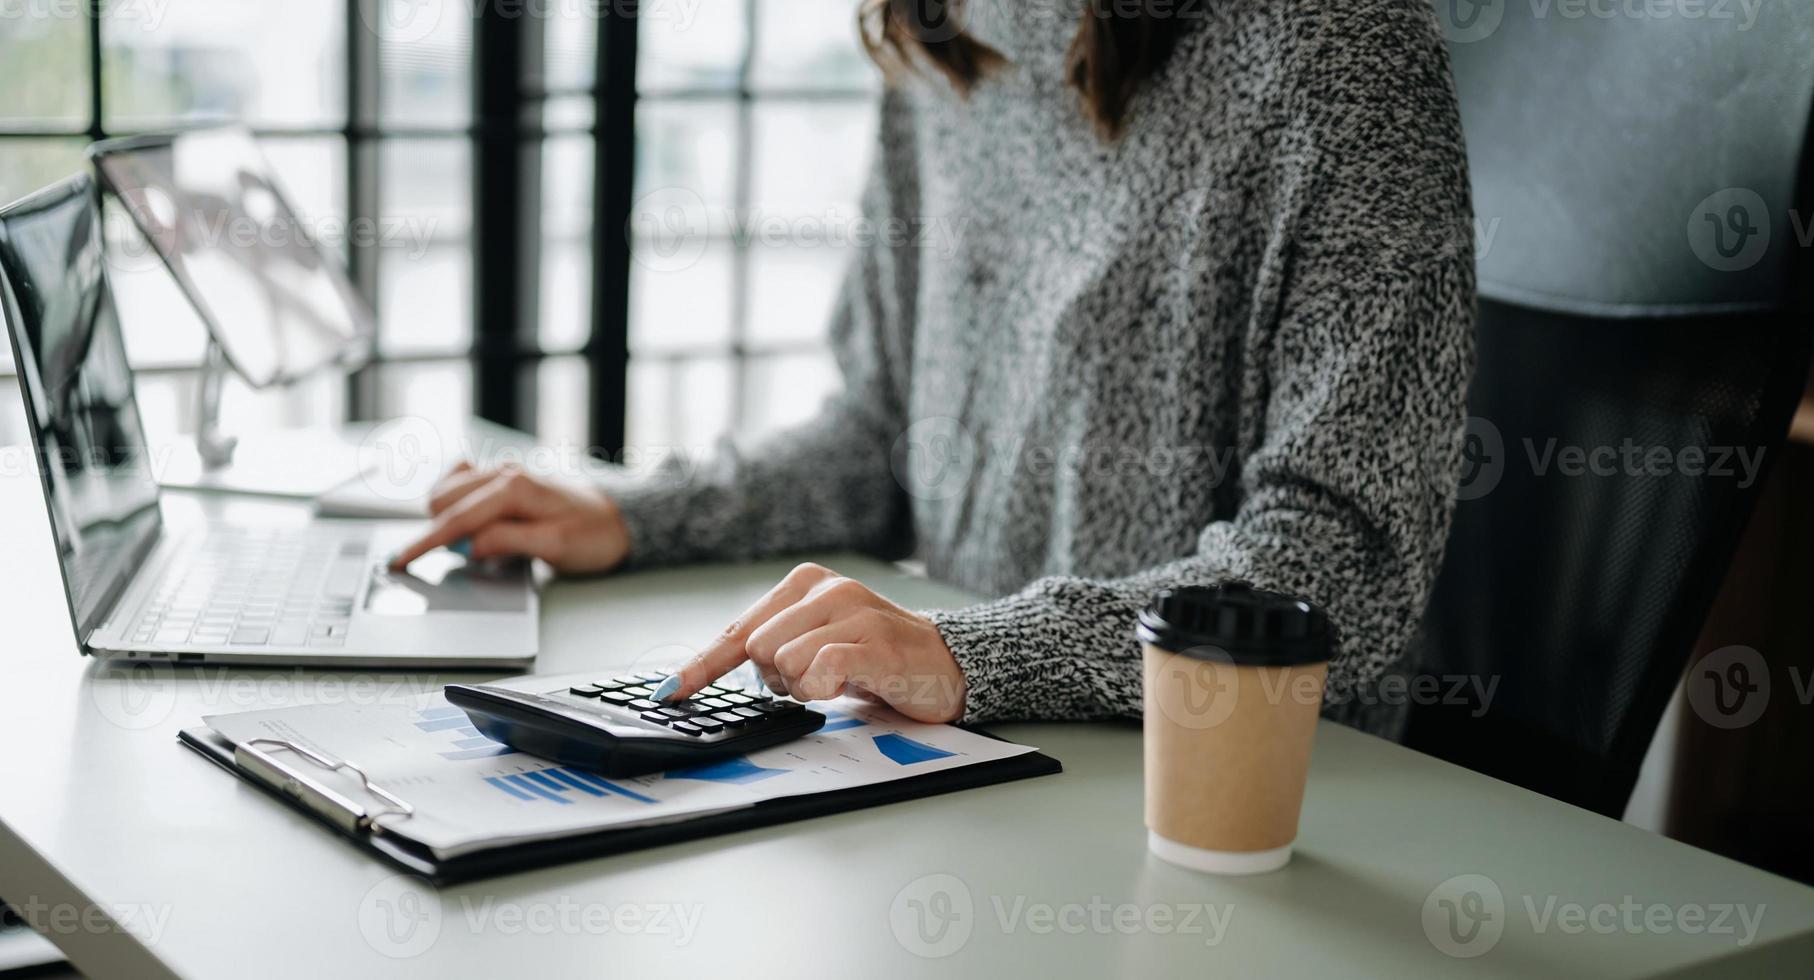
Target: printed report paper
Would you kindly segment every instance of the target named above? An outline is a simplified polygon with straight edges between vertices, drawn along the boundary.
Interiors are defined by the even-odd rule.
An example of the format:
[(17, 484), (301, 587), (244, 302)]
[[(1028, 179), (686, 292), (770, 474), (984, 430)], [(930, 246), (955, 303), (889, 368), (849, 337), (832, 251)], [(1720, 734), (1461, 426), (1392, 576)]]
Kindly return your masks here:
[[(373, 782), (412, 804), (414, 815), (380, 817), (381, 828), (423, 844), (443, 859), (490, 848), (593, 831), (669, 822), (749, 806), (764, 800), (857, 787), (1018, 756), (1036, 750), (947, 726), (916, 723), (885, 707), (850, 697), (812, 705), (830, 717), (819, 733), (730, 760), (637, 777), (609, 779), (516, 751), (480, 735), (463, 713), (437, 693), (418, 704), (296, 706), (205, 717), (206, 724), (235, 745), (261, 738), (286, 740), (361, 767)], [(328, 771), (279, 746), (255, 745), (291, 771), (380, 810), (383, 805), (363, 791), (356, 774)], [(544, 677), (532, 689), (553, 689), (554, 683)]]

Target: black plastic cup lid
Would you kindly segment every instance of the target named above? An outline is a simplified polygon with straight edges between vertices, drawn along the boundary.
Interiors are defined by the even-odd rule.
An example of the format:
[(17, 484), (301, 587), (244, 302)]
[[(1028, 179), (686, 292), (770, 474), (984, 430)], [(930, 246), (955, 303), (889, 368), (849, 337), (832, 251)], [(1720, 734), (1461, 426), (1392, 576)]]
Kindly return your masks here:
[(1220, 586), (1170, 589), (1157, 593), (1152, 604), (1139, 614), (1137, 631), (1140, 641), (1171, 652), (1206, 659), (1225, 659), (1237, 665), (1264, 666), (1291, 666), (1326, 662), (1331, 656), (1331, 631), (1324, 610), (1301, 598), (1254, 588), (1245, 583), (1231, 583)]

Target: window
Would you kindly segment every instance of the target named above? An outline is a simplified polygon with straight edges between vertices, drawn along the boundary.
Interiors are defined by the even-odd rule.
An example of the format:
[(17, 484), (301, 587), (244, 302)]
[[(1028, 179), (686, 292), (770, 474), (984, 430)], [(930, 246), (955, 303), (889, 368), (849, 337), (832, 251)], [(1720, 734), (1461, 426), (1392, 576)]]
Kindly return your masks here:
[[(380, 317), (376, 363), (352, 379), (321, 377), (280, 392), (254, 393), (230, 382), (225, 409), (235, 429), (407, 414), (449, 419), (477, 412), (561, 444), (701, 446), (722, 432), (764, 433), (810, 414), (838, 381), (822, 340), (846, 254), (822, 240), (827, 226), (850, 222), (870, 148), (876, 76), (856, 41), (854, 0), (644, 0), (640, 5), (563, 0), (521, 6), (458, 0), (352, 0), (300, 3), (277, 0), (103, 0), (19, 5), (0, 30), (0, 64), (8, 65), (9, 97), (0, 104), (0, 200), (11, 200), (83, 167), (82, 148), (93, 139), (236, 120), (251, 126), (300, 211), (325, 228), (374, 227), (376, 241), (349, 235), (334, 243)], [(152, 436), (166, 440), (191, 431), (203, 329), (123, 216), (109, 214), (110, 266)], [(672, 200), (689, 223), (664, 229), (647, 221)]]
[[(163, 6), (123, 3), (104, 6), (99, 17), (82, 4), (26, 4), (10, 12), (0, 39), (0, 62), (9, 65), (9, 84), (22, 94), (0, 109), (0, 198), (10, 200), (83, 169), (82, 149), (93, 138), (187, 125), (232, 115), (258, 128), (280, 177), (309, 216), (346, 218), (345, 142), (337, 133), (345, 117), (345, 19), (324, 6), (187, 1)], [(193, 429), (194, 383), (205, 340), (203, 327), (121, 213), (109, 212), (110, 270), (120, 297), (129, 350), (141, 370), (140, 401), (154, 439)], [(345, 412), (345, 386), (324, 379), (272, 397), (252, 398), (242, 386), (228, 385), (226, 409), (247, 424), (295, 424)], [(255, 84), (258, 79), (286, 78), (283, 86)]]
[(858, 45), (854, 0), (706, 0), (689, 16), (685, 4), (645, 4), (640, 31), (635, 202), (632, 213), (632, 281), (629, 318), (628, 440), (631, 445), (698, 446), (720, 432), (761, 433), (809, 416), (839, 381), (822, 339), (848, 256), (826, 232), (851, 224), (871, 148), (876, 74)]

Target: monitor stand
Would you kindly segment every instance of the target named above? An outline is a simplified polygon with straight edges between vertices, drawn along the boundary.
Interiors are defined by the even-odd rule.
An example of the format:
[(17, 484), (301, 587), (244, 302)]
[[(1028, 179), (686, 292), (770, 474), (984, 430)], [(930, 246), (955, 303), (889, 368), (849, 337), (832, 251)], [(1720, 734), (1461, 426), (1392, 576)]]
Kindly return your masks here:
[(255, 433), (245, 441), (223, 432), (220, 425), (221, 392), (226, 372), (231, 369), (218, 345), (210, 340), (198, 387), (198, 424), (195, 438), (160, 447), (154, 465), (158, 482), (166, 488), (313, 499), (358, 477), (364, 469), (359, 446), (333, 428), (283, 429)]
[(222, 470), (231, 466), (238, 439), (221, 432), (219, 419), (221, 391), (228, 366), (222, 348), (210, 337), (198, 387), (198, 426), (195, 438), (195, 450), (204, 470)]

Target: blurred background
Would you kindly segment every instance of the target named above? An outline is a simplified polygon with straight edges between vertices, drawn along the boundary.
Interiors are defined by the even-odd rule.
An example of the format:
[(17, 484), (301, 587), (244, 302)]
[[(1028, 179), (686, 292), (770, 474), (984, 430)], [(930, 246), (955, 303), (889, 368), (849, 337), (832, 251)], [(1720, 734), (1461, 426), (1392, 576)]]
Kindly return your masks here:
[[(609, 456), (632, 446), (703, 446), (720, 434), (756, 435), (809, 415), (838, 381), (822, 340), (846, 251), (816, 231), (851, 219), (869, 156), (878, 77), (857, 43), (854, 0), (533, 0), (498, 4), (489, 0), (22, 0), (0, 30), (9, 93), (0, 103), (0, 200), (9, 201), (80, 169), (89, 140), (236, 120), (251, 126), (303, 217), (342, 255), (381, 320), (377, 362), (354, 377), (318, 376), (287, 390), (254, 393), (230, 382), (223, 413), (233, 431), (413, 414), (447, 421), (476, 414), (533, 432), (547, 443), (590, 446)], [(111, 269), (153, 442), (191, 432), (204, 329), (123, 215), (110, 215)], [(611, 18), (614, 2), (639, 9), (635, 18)], [(0, 375), (11, 375), (10, 355), (0, 350)]]

